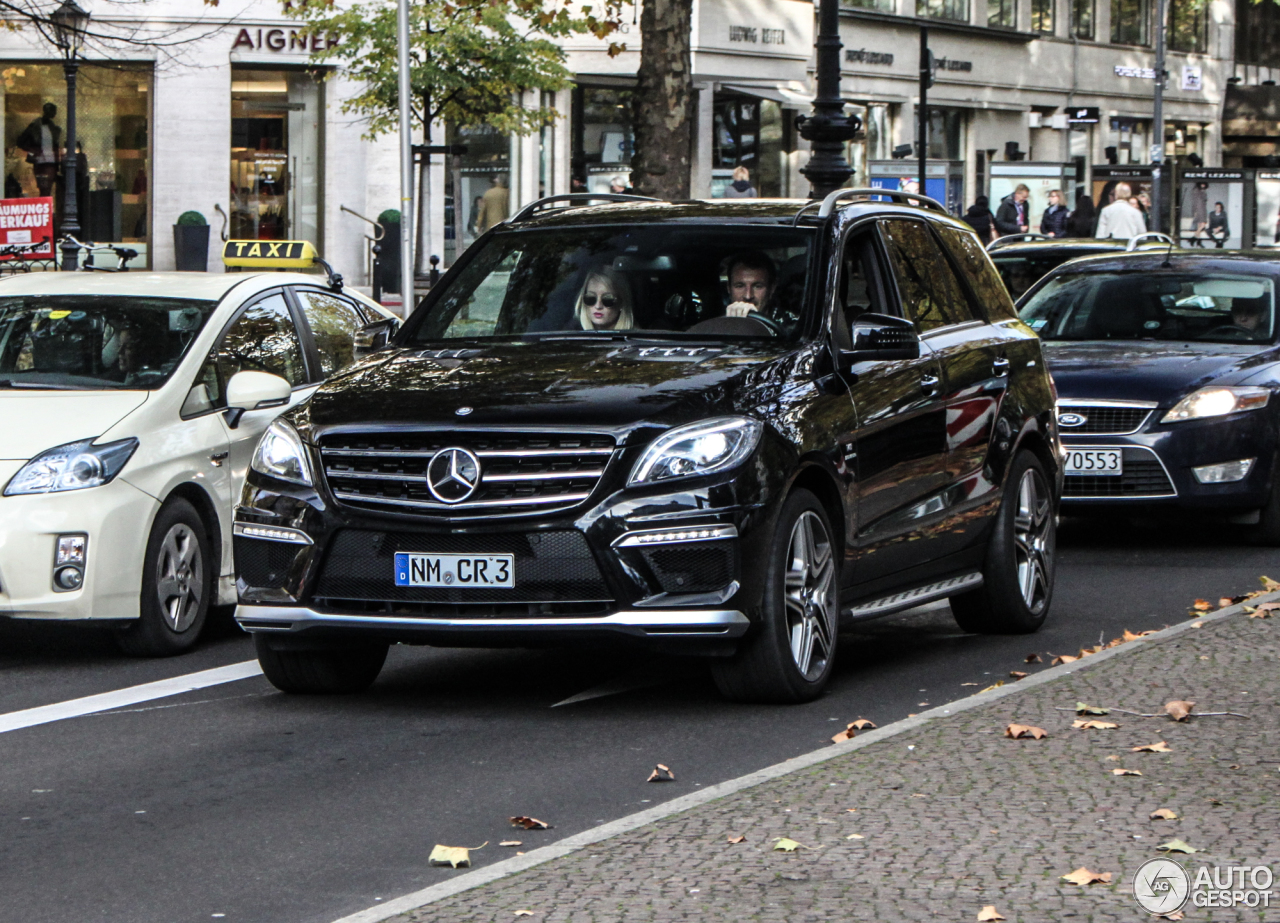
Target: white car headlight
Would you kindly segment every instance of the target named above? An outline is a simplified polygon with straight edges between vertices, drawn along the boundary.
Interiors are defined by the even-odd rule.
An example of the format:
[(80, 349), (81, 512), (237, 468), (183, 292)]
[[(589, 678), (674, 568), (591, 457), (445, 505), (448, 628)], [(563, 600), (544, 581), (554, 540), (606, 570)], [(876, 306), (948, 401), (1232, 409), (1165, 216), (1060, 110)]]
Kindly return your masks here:
[(14, 476), (4, 490), (4, 496), (51, 493), (89, 488), (106, 484), (114, 478), (124, 466), (138, 446), (138, 439), (132, 438), (95, 446), (90, 439), (62, 445), (43, 452), (24, 465)]
[(1239, 412), (1259, 409), (1265, 407), (1269, 400), (1270, 392), (1267, 388), (1235, 386), (1212, 386), (1199, 389), (1181, 400), (1162, 417), (1161, 423), (1171, 423), (1222, 416)]
[(271, 423), (259, 441), (250, 464), (253, 470), (265, 475), (279, 479), (309, 486), (314, 485), (306, 451), (300, 436), (294, 428), (285, 421), (278, 419)]
[(730, 469), (745, 460), (758, 444), (763, 428), (760, 422), (751, 418), (734, 416), (714, 418), (673, 428), (656, 438), (646, 449), (634, 467), (629, 480), (630, 485), (653, 482), (671, 478), (705, 475)]

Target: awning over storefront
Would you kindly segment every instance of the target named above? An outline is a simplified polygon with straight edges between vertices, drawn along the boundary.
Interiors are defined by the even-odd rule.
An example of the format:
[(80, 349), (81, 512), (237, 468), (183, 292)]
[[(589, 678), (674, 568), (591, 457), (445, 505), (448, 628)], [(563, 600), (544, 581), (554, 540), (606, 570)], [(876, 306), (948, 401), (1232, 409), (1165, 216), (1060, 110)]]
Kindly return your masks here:
[(755, 86), (743, 84), (721, 84), (722, 89), (776, 102), (787, 108), (796, 109), (809, 109), (812, 105), (814, 97), (803, 85), (796, 81), (765, 86)]
[(1251, 86), (1229, 85), (1226, 92), (1223, 119), (1223, 138), (1237, 137), (1272, 138), (1280, 137), (1280, 86)]

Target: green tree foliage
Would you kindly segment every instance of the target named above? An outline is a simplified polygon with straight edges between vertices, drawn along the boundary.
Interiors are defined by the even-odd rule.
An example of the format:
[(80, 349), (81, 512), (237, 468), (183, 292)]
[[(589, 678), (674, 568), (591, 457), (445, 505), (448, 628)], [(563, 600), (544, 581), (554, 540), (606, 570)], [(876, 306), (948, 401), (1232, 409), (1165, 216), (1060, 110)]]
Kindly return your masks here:
[[(517, 99), (522, 91), (557, 91), (569, 85), (572, 74), (564, 65), (565, 54), (556, 41), (584, 33), (604, 40), (617, 29), (620, 0), (599, 0), (599, 4), (573, 8), (571, 0), (412, 0), (410, 7), (412, 112), (419, 127), (440, 119), (459, 126), (487, 125), (504, 132), (527, 135), (548, 123), (557, 114), (550, 107), (524, 108)], [(395, 0), (365, 0), (340, 7), (316, 0), (286, 6), (287, 14), (305, 23), (307, 33), (338, 40), (312, 55), (313, 62), (338, 64), (361, 89), (341, 105), (344, 112), (367, 117), (369, 138), (396, 130), (398, 117), (397, 20)], [(610, 44), (611, 55), (623, 50), (620, 45)]]

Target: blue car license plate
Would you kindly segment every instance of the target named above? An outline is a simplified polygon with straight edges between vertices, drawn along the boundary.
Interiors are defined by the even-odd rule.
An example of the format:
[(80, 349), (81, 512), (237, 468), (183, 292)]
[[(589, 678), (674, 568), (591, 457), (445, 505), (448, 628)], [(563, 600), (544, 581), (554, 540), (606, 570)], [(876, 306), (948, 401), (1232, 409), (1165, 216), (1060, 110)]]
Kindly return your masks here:
[(394, 581), (396, 586), (415, 587), (482, 588), (514, 588), (514, 556), (509, 554), (484, 555), (430, 554), (401, 552), (394, 555)]

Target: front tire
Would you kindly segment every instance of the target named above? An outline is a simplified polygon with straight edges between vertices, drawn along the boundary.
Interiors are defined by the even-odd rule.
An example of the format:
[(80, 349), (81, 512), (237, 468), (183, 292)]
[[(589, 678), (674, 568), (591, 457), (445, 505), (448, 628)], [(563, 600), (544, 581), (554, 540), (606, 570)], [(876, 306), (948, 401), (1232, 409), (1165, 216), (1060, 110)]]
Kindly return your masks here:
[(337, 646), (302, 650), (278, 650), (273, 648), (268, 637), (262, 634), (254, 634), (254, 642), (258, 661), (266, 678), (280, 691), (297, 694), (351, 694), (365, 691), (373, 684), (382, 669), (388, 650), (387, 644)]
[(836, 647), (838, 618), (838, 570), (837, 545), (832, 539), (831, 528), (824, 509), (813, 494), (803, 489), (794, 491), (783, 504), (770, 547), (763, 598), (754, 632), (742, 641), (737, 653), (729, 660), (712, 662), (713, 676), (722, 694), (730, 700), (743, 702), (796, 703), (809, 701), (820, 695), (832, 674)]
[(1056, 540), (1056, 511), (1042, 464), (1031, 451), (1023, 451), (1017, 455), (1011, 468), (983, 570), (984, 583), (979, 589), (953, 597), (950, 602), (955, 620), (963, 630), (983, 634), (1026, 634), (1038, 631), (1048, 614), (1053, 592)]
[(196, 644), (206, 621), (215, 583), (212, 574), (212, 556), (204, 523), (193, 506), (182, 498), (174, 498), (163, 506), (155, 520), (146, 547), (139, 605), (139, 619), (116, 634), (117, 644), (127, 655), (145, 657), (172, 656), (186, 652)]

